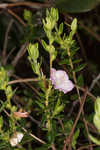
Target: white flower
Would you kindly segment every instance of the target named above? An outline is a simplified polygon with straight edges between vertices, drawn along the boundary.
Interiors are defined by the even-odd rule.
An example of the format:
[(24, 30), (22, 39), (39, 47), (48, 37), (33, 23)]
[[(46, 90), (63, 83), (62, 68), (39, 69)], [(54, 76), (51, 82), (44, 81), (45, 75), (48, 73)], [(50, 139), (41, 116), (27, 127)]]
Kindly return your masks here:
[(19, 142), (20, 143), (24, 135), (23, 133), (19, 132), (15, 132), (10, 139), (10, 143), (12, 147), (16, 146)]

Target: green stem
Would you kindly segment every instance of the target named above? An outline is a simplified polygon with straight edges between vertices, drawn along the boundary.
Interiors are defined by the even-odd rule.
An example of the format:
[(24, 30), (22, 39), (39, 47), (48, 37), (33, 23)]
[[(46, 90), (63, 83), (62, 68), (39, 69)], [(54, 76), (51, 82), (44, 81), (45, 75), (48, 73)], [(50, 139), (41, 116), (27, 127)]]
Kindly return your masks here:
[(51, 72), (52, 65), (51, 54), (50, 57), (50, 70)]
[(47, 117), (47, 126), (49, 132), (51, 130), (51, 126), (50, 115), (49, 111), (50, 113), (50, 111), (48, 107), (49, 105), (49, 96), (51, 89), (50, 81), (49, 80), (48, 90), (47, 88), (46, 95), (46, 99), (45, 103), (47, 110), (46, 109)]
[[(47, 115), (47, 127), (49, 132), (51, 130), (51, 126), (50, 115), (49, 111), (50, 113), (50, 111), (48, 107), (49, 105), (49, 97), (51, 90), (51, 81), (49, 81), (48, 88), (46, 91), (46, 99), (45, 103), (47, 110), (46, 109)], [(50, 57), (50, 73), (51, 71), (52, 65), (51, 54)]]

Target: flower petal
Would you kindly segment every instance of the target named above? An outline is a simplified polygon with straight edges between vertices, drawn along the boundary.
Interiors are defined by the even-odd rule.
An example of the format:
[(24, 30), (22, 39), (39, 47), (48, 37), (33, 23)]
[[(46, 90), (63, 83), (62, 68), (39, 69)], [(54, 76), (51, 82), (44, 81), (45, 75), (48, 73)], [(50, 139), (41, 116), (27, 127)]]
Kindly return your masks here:
[(61, 79), (66, 80), (68, 80), (69, 79), (67, 73), (65, 71), (59, 70), (57, 72), (56, 70), (55, 77), (56, 75), (56, 80), (60, 79), (61, 81)]

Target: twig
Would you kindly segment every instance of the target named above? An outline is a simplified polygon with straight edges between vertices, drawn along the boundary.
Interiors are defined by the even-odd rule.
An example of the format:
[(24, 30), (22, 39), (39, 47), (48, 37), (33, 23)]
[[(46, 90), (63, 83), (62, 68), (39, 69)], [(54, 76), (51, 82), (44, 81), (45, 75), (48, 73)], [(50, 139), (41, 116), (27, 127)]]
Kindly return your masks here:
[(10, 3), (12, 4), (6, 3), (0, 4), (0, 8), (4, 8), (2, 9), (6, 8), (20, 6), (27, 6), (37, 9), (50, 7), (51, 5), (52, 4), (45, 3), (41, 4), (43, 3), (29, 2), (17, 2), (15, 3)]
[(100, 36), (99, 35), (95, 33), (96, 32), (92, 30), (94, 29), (91, 29), (86, 26), (80, 21), (79, 22), (79, 23), (81, 26), (82, 27), (86, 30), (87, 30), (89, 34), (91, 34), (99, 43), (100, 41)]
[(5, 62), (6, 65), (7, 61), (15, 49), (15, 48), (16, 47), (12, 48), (6, 57), (5, 60), (6, 64)]
[(83, 57), (86, 62), (88, 62), (88, 61), (85, 49), (81, 40), (78, 32), (76, 32), (76, 36), (78, 40), (82, 54)]
[(96, 144), (91, 144), (87, 146), (83, 146), (77, 149), (78, 150), (82, 150), (89, 149), (89, 147), (93, 146), (91, 147), (96, 146)]
[[(84, 116), (84, 110), (82, 110), (83, 120), (87, 134), (87, 136), (89, 132), (88, 131), (88, 127), (87, 122)], [(90, 140), (88, 136), (89, 144), (91, 145), (91, 141)], [(91, 150), (93, 150), (93, 147), (91, 146), (90, 149)], [(87, 91), (88, 91), (88, 90), (87, 89)], [(82, 99), (82, 98), (81, 97), (81, 99)]]
[(8, 9), (8, 13), (17, 19), (22, 25), (26, 26), (26, 25), (22, 19), (12, 11), (13, 10)]
[(98, 74), (98, 75), (92, 82), (89, 88), (89, 91), (91, 91), (94, 87), (96, 83), (97, 83), (100, 78), (100, 74)]
[[(67, 50), (69, 58), (70, 65), (72, 70), (73, 70), (74, 70), (74, 66), (71, 58), (69, 57), (71, 56), (70, 52), (70, 48), (67, 49)], [(87, 133), (88, 135), (88, 128), (84, 115), (84, 110), (82, 110), (83, 120)], [(78, 95), (78, 96), (80, 104), (80, 107), (82, 103), (79, 89), (76, 85), (76, 90)], [(77, 84), (76, 73), (73, 71), (72, 74), (73, 72), (73, 77), (75, 84)], [(71, 136), (71, 142), (69, 144), (68, 150), (71, 150), (71, 146), (72, 138)], [(88, 138), (90, 145), (91, 143), (91, 142), (89, 138)], [(90, 149), (93, 150), (92, 146)], [(88, 91), (88, 90), (87, 89), (87, 91)], [(87, 92), (86, 91), (86, 93), (87, 93)], [(77, 123), (77, 122), (76, 121), (76, 123)], [(65, 149), (66, 149), (66, 148), (65, 147)]]
[(56, 149), (54, 144), (51, 145), (52, 149), (52, 150), (56, 150)]
[(37, 137), (33, 134), (32, 133), (28, 133), (28, 131), (23, 127), (21, 127), (23, 130), (25, 132), (38, 141), (43, 144), (46, 144), (46, 142)]
[[(73, 71), (74, 69), (74, 66), (72, 60), (70, 56), (71, 56), (70, 49), (69, 47), (67, 50), (67, 53), (69, 57), (70, 66)], [(79, 89), (76, 85), (76, 88), (76, 89), (80, 103), (81, 106), (81, 99)], [(75, 71), (72, 72), (73, 75), (73, 79), (75, 83), (76, 84), (77, 84), (76, 74)], [(71, 143), (69, 146), (69, 150), (71, 150)], [(64, 150), (66, 150), (66, 144), (65, 142), (65, 146)]]
[(61, 119), (58, 120), (63, 130), (64, 131), (65, 131), (63, 123)]
[(10, 81), (9, 80), (8, 85), (14, 84), (17, 83), (22, 83), (31, 82), (35, 81), (35, 82), (40, 80), (37, 78), (27, 78), (25, 79), (21, 79)]
[(79, 102), (79, 100), (75, 100), (71, 105), (72, 105), (69, 112), (68, 111), (67, 117), (70, 117), (72, 113), (74, 108)]
[(87, 123), (93, 133), (98, 134), (98, 130), (97, 129), (92, 123), (88, 122)]
[[(40, 80), (37, 78), (31, 78), (21, 79), (20, 77), (13, 75), (11, 75), (17, 78), (17, 80), (10, 81), (9, 80), (8, 85), (19, 83), (23, 83), (32, 82), (34, 81), (35, 82)], [(91, 97), (94, 102), (95, 102), (96, 98), (93, 94), (88, 91), (87, 90), (87, 95)], [(83, 91), (84, 92), (85, 92), (85, 88), (81, 87), (78, 86), (79, 90)]]
[[(83, 123), (84, 122), (87, 134), (88, 135), (89, 134), (87, 120), (86, 122), (85, 116), (83, 119)], [(89, 144), (91, 145), (90, 148), (90, 150), (93, 150), (92, 143), (89, 137), (88, 138)], [(83, 115), (84, 115), (84, 111), (83, 110)]]
[(26, 43), (22, 45), (19, 51), (12, 62), (10, 63), (15, 67), (16, 66), (19, 60), (25, 53), (26, 52), (28, 43), (26, 41)]
[[(87, 95), (89, 95), (95, 103), (96, 100), (96, 97), (91, 93), (88, 91), (87, 90)], [(85, 91), (85, 89), (81, 87), (78, 86), (79, 90), (83, 91), (84, 93)]]
[[(27, 82), (20, 82), (20, 84), (26, 83), (25, 84), (29, 86), (27, 87), (30, 87), (37, 95), (41, 97), (40, 94), (37, 89), (32, 86), (34, 85), (31, 85)], [(11, 74), (11, 76), (15, 78), (20, 80), (21, 78), (20, 77), (15, 75), (16, 74)], [(34, 82), (32, 81), (30, 80), (30, 82)], [(33, 77), (32, 80), (34, 79)], [(38, 79), (38, 81), (39, 81), (39, 80)]]
[(69, 137), (68, 138), (66, 137), (65, 143), (63, 149), (64, 150), (66, 150), (66, 146), (68, 142), (69, 143), (68, 150), (72, 149), (71, 148), (71, 144), (74, 131), (76, 127), (78, 121), (82, 112), (84, 104), (86, 99), (87, 93), (87, 88), (86, 90), (83, 97), (83, 101), (80, 107), (80, 109), (77, 116), (71, 131)]
[(14, 21), (13, 20), (12, 18), (8, 25), (8, 27), (6, 31), (4, 43), (2, 55), (2, 61), (3, 65), (6, 65), (6, 52), (8, 41), (8, 35), (10, 31), (12, 25)]

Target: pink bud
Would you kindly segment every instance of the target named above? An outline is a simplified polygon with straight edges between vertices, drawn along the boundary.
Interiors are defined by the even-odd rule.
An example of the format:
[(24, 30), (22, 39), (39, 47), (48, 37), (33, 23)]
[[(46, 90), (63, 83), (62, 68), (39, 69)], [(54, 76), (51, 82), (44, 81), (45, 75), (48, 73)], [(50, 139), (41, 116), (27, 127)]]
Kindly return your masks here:
[(29, 113), (27, 112), (14, 112), (14, 116), (17, 117), (24, 118), (28, 117)]

